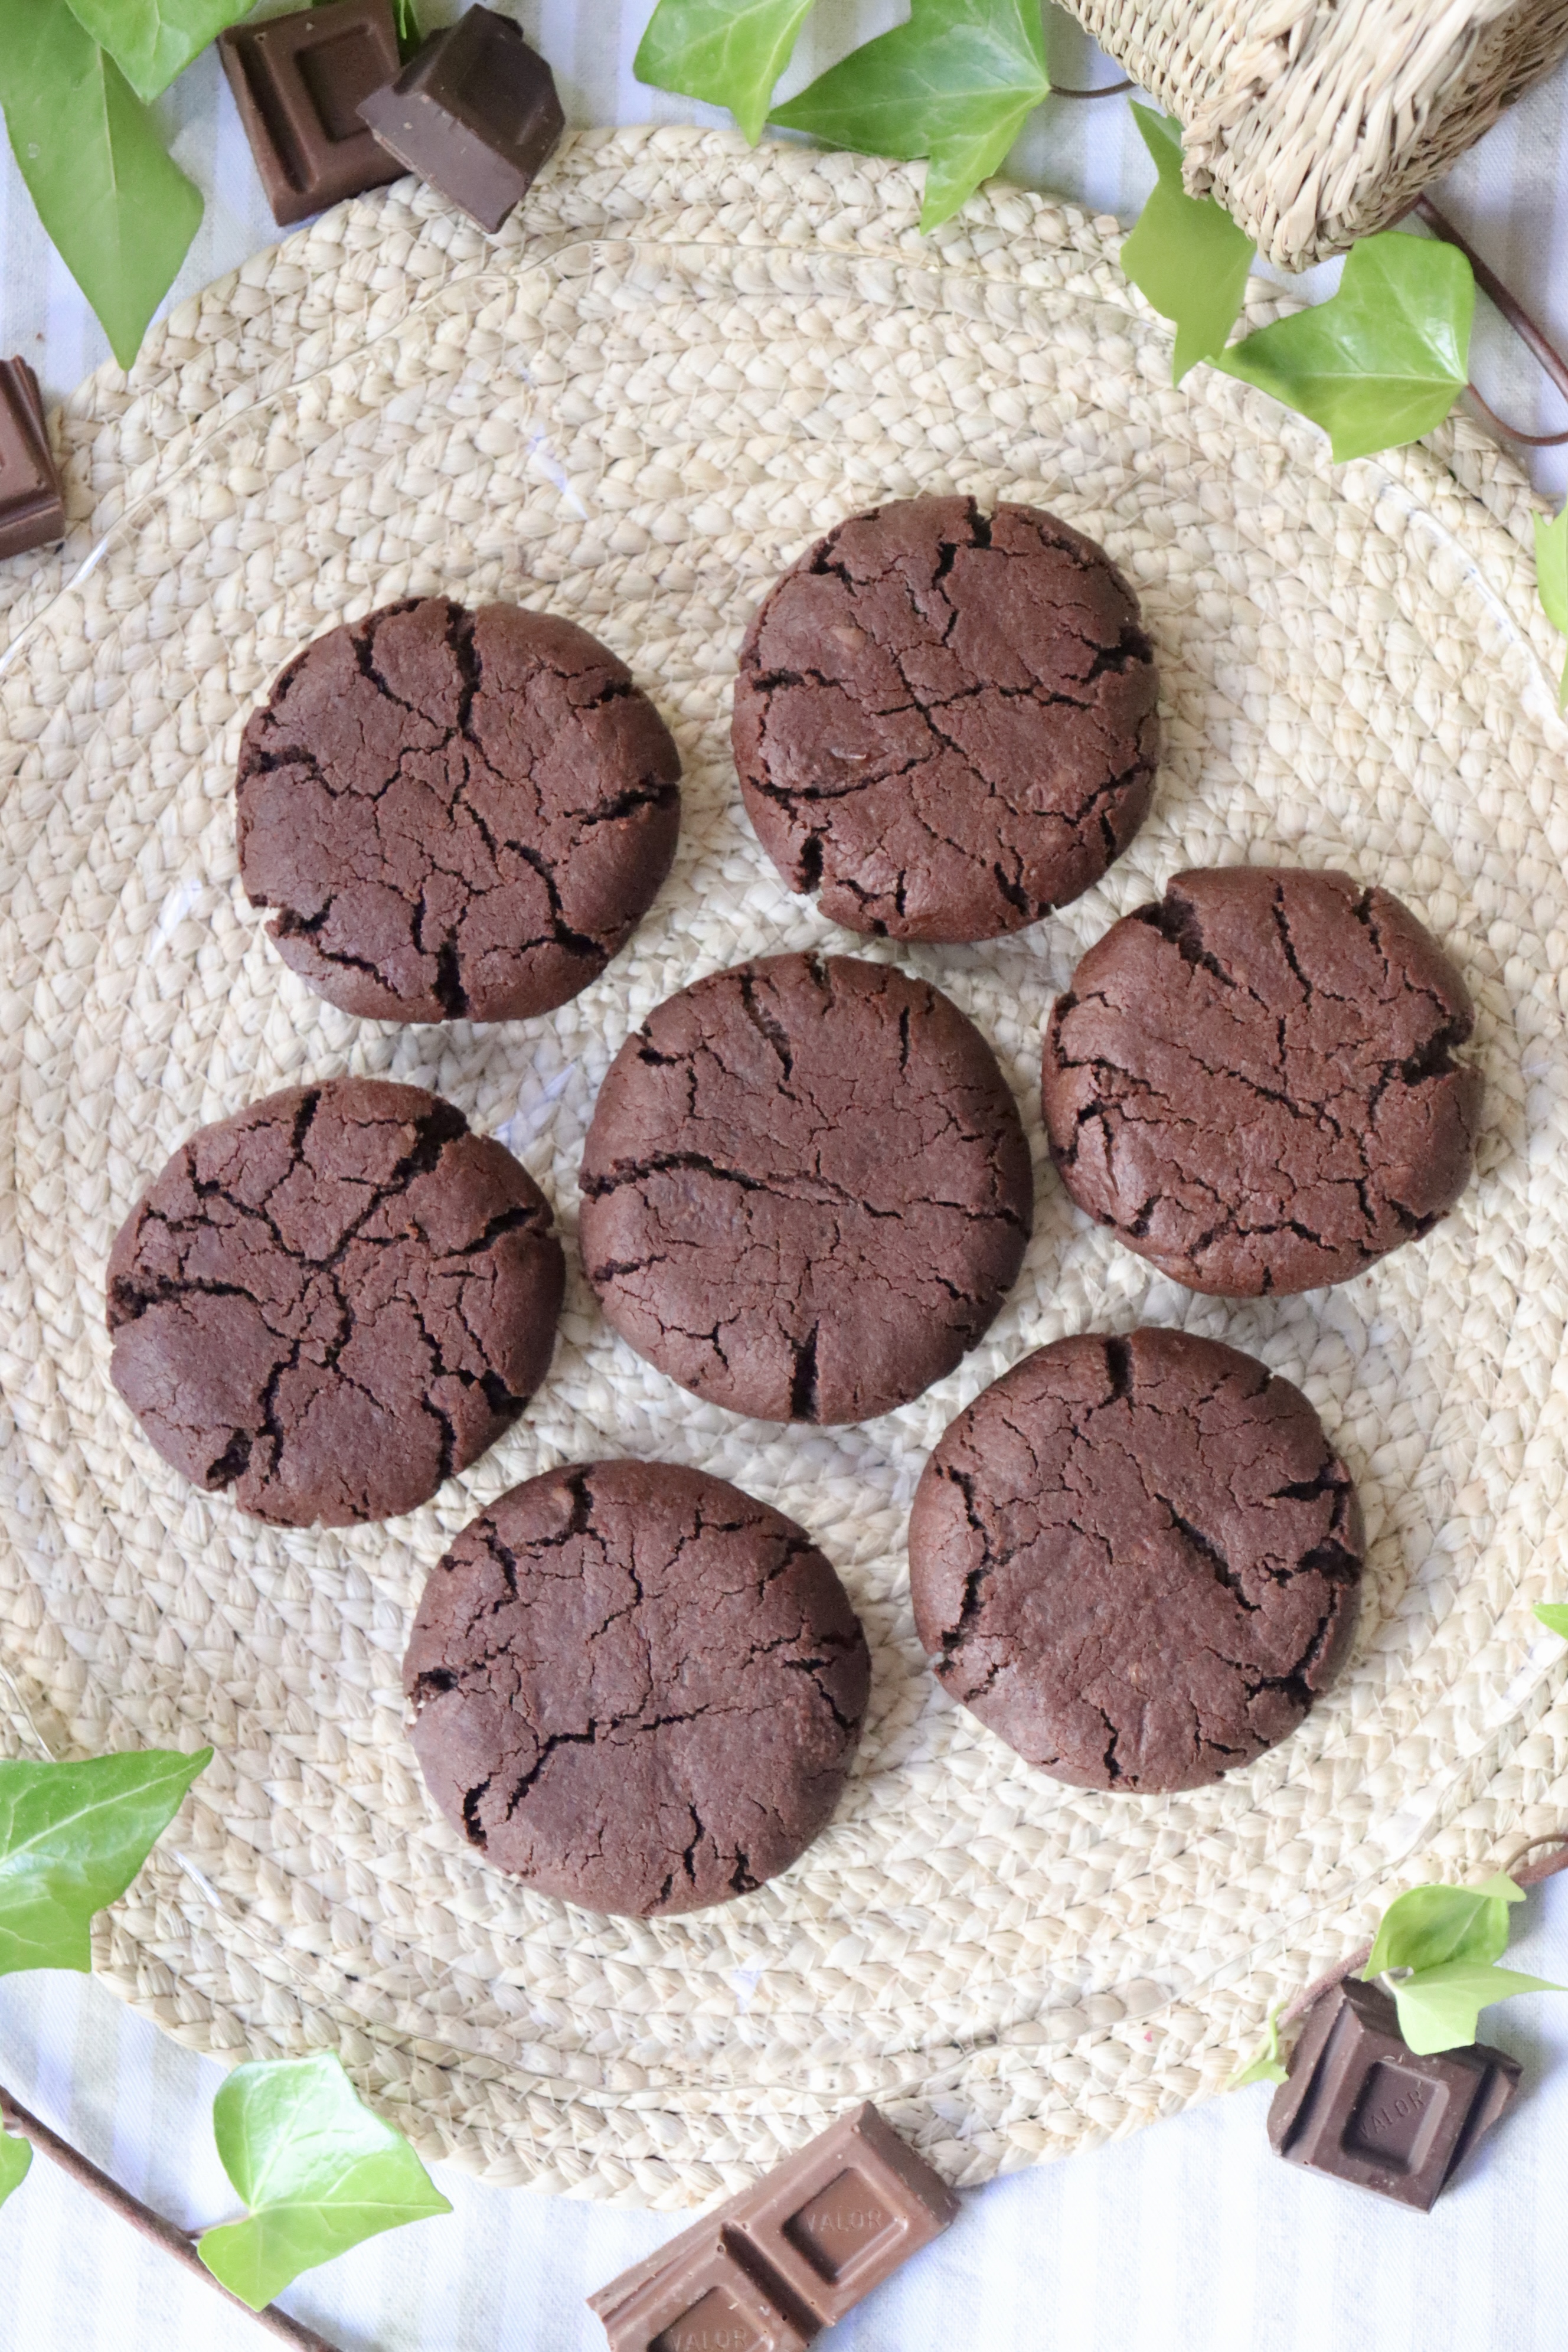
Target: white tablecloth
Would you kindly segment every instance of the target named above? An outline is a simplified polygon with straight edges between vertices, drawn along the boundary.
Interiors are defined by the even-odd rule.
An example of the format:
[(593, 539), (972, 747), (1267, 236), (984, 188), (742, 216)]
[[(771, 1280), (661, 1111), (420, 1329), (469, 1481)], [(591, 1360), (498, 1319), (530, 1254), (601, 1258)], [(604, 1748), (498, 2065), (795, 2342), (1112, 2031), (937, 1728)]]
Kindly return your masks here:
[[(1276, 2162), (1264, 2139), (1265, 2091), (1240, 2093), (1110, 2147), (972, 2193), (953, 2231), (826, 2339), (838, 2352), (1562, 2352), (1568, 2344), (1568, 2001), (1539, 1996), (1488, 2015), (1487, 2034), (1524, 2060), (1531, 2092), (1462, 2182), (1425, 2219)], [(679, 2226), (634, 2211), (488, 2189), (442, 2170), (456, 2215), (378, 2240), (300, 2281), (284, 2303), (348, 2352), (601, 2352), (604, 2337), (581, 2299)], [(220, 2070), (180, 2049), (89, 1982), (58, 1973), (0, 1979), (0, 2081), (130, 2189), (188, 2227), (232, 2217), (236, 2204), (217, 2161), (208, 2119)], [(268, 2339), (42, 2161), (0, 2214), (0, 2352), (244, 2352)], [(1568, 347), (1568, 71), (1561, 71), (1503, 121), (1452, 175), (1438, 198), (1562, 347)], [(208, 210), (174, 299), (276, 238), (226, 88), (209, 52), (163, 102), (176, 157), (208, 194)], [(40, 231), (10, 154), (0, 168), (0, 352), (29, 355), (53, 400), (108, 355), (104, 338)], [(514, 13), (553, 65), (574, 121), (722, 119), (637, 85), (629, 66), (651, 0), (526, 0)], [(1122, 100), (1048, 106), (1027, 130), (1010, 168), (1032, 184), (1131, 219), (1152, 175)], [(1483, 305), (1474, 352), (1478, 379), (1495, 407), (1528, 430), (1555, 429), (1568, 411)], [(822, 0), (792, 70), (791, 87), (907, 12), (898, 0)], [(1568, 1875), (1532, 1896), (1515, 1965), (1568, 1979)], [(1112, 77), (1068, 18), (1050, 18), (1052, 71), (1067, 84)], [(1534, 460), (1543, 489), (1568, 485), (1568, 454)]]

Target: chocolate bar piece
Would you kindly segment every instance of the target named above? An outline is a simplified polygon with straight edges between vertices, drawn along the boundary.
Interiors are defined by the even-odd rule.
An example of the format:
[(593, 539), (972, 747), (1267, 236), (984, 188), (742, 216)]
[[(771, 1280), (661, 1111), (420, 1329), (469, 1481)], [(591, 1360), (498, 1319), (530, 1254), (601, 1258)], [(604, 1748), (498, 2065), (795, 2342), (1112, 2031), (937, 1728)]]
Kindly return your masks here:
[(668, 2262), (604, 2320), (611, 2352), (804, 2352), (817, 2330), (810, 2319), (782, 2305), (746, 2265), (729, 2229), (715, 2218), (676, 2262)]
[(1289, 2062), (1289, 2080), (1276, 2091), (1268, 2116), (1269, 2141), (1285, 2158), (1426, 2211), (1477, 2142), (1496, 2122), (1516, 2096), (1521, 2071), (1518, 2063), (1499, 2050), (1478, 2044), (1423, 2057), (1411, 2053), (1399, 2032), (1395, 2003), (1382, 1986), (1347, 1979), (1319, 1998)]
[(330, 5), (228, 29), (218, 37), (219, 53), (276, 221), (282, 226), (399, 176), (399, 171), (360, 119), (360, 103), (398, 73), (399, 55), (391, 0), (331, 0)]
[(820, 2327), (833, 2325), (956, 2218), (958, 2200), (868, 2103), (846, 2116), (765, 2178), (588, 2299), (605, 2325), (613, 2352), (744, 2352), (808, 2343)]
[(384, 150), (490, 233), (499, 230), (558, 143), (565, 123), (551, 68), (526, 42), (515, 22), (477, 5), (448, 28), (431, 37), (396, 81), (364, 100), (360, 113)]
[(62, 484), (49, 443), (37, 377), (28, 363), (19, 357), (0, 362), (0, 559), (62, 540), (66, 532)]
[(742, 2199), (730, 2215), (736, 2234), (752, 2252), (754, 2266), (777, 2279), (820, 2326), (831, 2326), (951, 2223), (959, 2210), (957, 2200), (941, 2179), (868, 2103), (836, 2124)]

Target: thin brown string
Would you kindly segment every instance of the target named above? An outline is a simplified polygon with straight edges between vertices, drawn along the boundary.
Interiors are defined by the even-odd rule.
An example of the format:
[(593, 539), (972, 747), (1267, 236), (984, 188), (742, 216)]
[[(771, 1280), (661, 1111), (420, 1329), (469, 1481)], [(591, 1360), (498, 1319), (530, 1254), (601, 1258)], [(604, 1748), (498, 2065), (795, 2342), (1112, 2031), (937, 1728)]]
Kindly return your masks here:
[(200, 2260), (191, 2237), (130, 2194), (0, 2087), (0, 2124), (29, 2142), (83, 2188), (111, 2208), (120, 2217), (273, 2336), (296, 2347), (296, 2352), (334, 2352), (334, 2348), (315, 2332), (270, 2304), (258, 2313), (229, 2293)]
[(1074, 100), (1094, 100), (1123, 92), (1138, 86), (1130, 78), (1108, 84), (1087, 89), (1067, 87), (1051, 83), (1049, 96)]

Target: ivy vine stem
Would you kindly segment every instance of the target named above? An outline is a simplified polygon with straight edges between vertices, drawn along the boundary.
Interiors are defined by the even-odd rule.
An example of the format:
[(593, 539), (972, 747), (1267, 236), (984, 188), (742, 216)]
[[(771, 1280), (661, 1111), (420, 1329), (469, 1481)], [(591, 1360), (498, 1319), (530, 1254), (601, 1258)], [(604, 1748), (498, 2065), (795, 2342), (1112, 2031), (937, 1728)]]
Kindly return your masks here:
[(193, 2238), (132, 2195), (22, 2105), (0, 2085), (0, 2126), (26, 2140), (142, 2234), (201, 2279), (205, 2284), (277, 2338), (301, 2352), (335, 2352), (322, 2336), (272, 2305), (257, 2313), (227, 2293), (201, 2262)]
[[(1416, 199), (1412, 211), (1435, 235), (1461, 252), (1470, 265), (1476, 282), (1537, 361), (1542, 370), (1564, 398), (1568, 400), (1568, 362), (1461, 232), (1424, 194)], [(1469, 394), (1491, 424), (1508, 437), (1526, 446), (1545, 447), (1568, 443), (1568, 429), (1547, 435), (1530, 435), (1518, 430), (1498, 416), (1471, 383)]]

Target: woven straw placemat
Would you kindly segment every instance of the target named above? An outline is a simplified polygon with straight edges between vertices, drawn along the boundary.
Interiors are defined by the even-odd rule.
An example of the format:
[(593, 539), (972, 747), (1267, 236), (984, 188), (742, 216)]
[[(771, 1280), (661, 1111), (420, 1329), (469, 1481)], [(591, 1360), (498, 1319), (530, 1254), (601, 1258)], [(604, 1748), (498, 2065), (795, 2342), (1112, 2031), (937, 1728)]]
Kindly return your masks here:
[[(868, 2095), (960, 2182), (1122, 2132), (1217, 2087), (1273, 2001), (1357, 1942), (1397, 1882), (1475, 1872), (1568, 1813), (1566, 1654), (1529, 1610), (1563, 1590), (1564, 971), (1568, 962), (1568, 734), (1552, 712), (1520, 478), (1461, 425), (1427, 447), (1332, 470), (1318, 434), (1212, 370), (1169, 388), (1169, 334), (1121, 279), (1112, 226), (998, 187), (931, 244), (915, 235), (919, 175), (896, 167), (662, 130), (574, 141), (501, 239), (488, 243), (406, 184), (341, 209), (186, 306), (125, 381), (96, 378), (66, 408), (77, 529), (66, 551), (13, 568), (0, 697), (0, 1368), (4, 1389), (0, 1635), (12, 1750), (212, 1740), (217, 1758), (131, 1896), (100, 1922), (96, 1960), (113, 1988), (200, 2049), (265, 2055), (329, 2045), (423, 2148), (509, 2181), (677, 2206), (730, 2188)], [(1022, 1278), (984, 1344), (925, 1398), (868, 1426), (826, 1431), (745, 1423), (680, 1393), (610, 1334), (574, 1270), (552, 1373), (520, 1427), (426, 1509), (388, 1526), (321, 1534), (268, 1530), (165, 1468), (110, 1389), (100, 1292), (109, 1242), (141, 1188), (190, 1129), (278, 1086), (353, 1069), (436, 1086), (514, 1145), (574, 1232), (580, 1141), (608, 1057), (664, 994), (742, 956), (818, 943), (879, 955), (784, 891), (743, 821), (726, 747), (730, 684), (742, 629), (766, 583), (824, 527), (879, 498), (949, 488), (1042, 502), (1104, 541), (1135, 581), (1160, 652), (1169, 743), (1151, 822), (1100, 888), (1010, 940), (896, 953), (952, 993), (997, 1046), (1039, 1155), (1037, 1226)], [(621, 1451), (701, 1465), (798, 1516), (841, 1570), (876, 1654), (868, 1736), (836, 1822), (780, 1881), (720, 1910), (647, 1924), (601, 1918), (512, 1887), (477, 1861), (428, 1804), (404, 1735), (399, 1660), (421, 1580), (458, 1527), (507, 1486), (558, 1461)], [(1353, 1664), (1295, 1738), (1217, 1787), (1162, 1800), (1081, 1793), (1037, 1774), (935, 1688), (913, 1636), (902, 1540), (922, 1457), (952, 1414), (1025, 1350), (1064, 1333), (1144, 1320), (1231, 1339), (1305, 1386), (1359, 1479), (1372, 1536), (1365, 1613)], [(395, 596), (515, 597), (578, 617), (625, 656), (671, 720), (686, 760), (684, 835), (670, 884), (603, 980), (550, 1018), (489, 1029), (356, 1023), (311, 996), (274, 955), (236, 879), (231, 789), (238, 729), (279, 664), (319, 631)], [(1048, 1004), (1085, 946), (1183, 865), (1247, 860), (1339, 865), (1397, 891), (1454, 947), (1475, 989), (1488, 1089), (1480, 1171), (1454, 1217), (1356, 1282), (1315, 1296), (1235, 1305), (1185, 1294), (1071, 1211), (1038, 1151), (1037, 1047)]]

